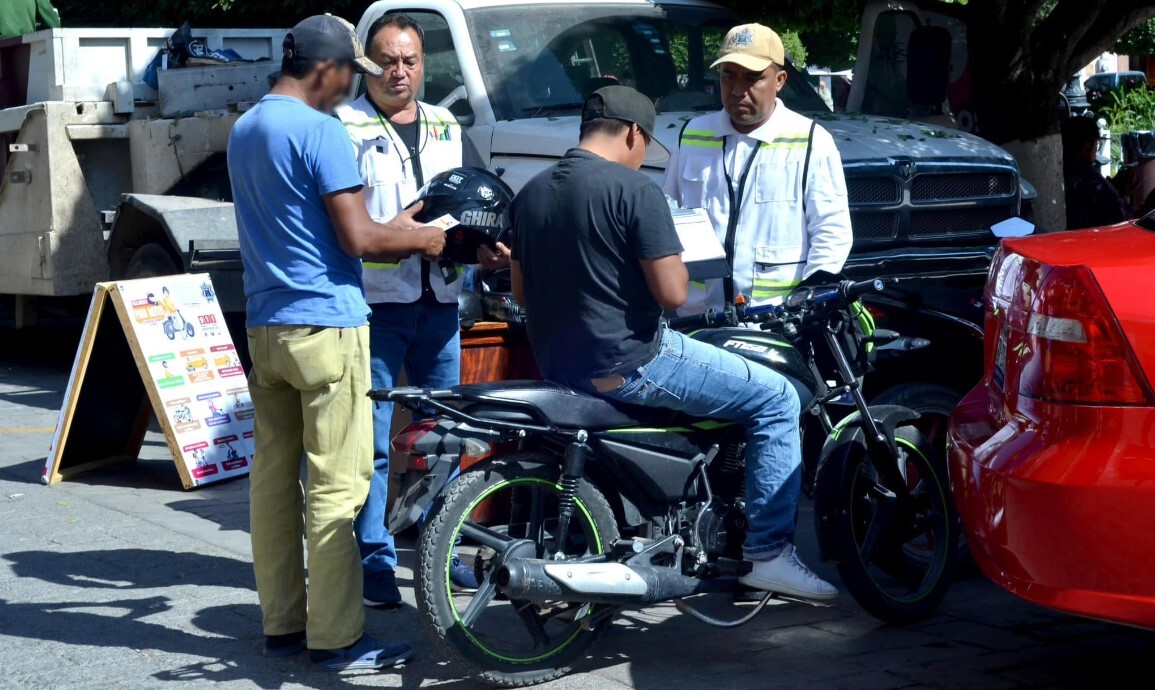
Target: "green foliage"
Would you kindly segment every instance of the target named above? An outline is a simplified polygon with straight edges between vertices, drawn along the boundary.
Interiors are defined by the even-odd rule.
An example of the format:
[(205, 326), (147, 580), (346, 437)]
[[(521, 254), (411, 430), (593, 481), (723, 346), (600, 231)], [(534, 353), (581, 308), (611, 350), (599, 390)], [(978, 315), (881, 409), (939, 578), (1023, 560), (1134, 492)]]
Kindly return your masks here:
[(1120, 39), (1113, 48), (1113, 52), (1126, 55), (1155, 55), (1155, 20), (1149, 20), (1131, 30)]
[(787, 53), (799, 69), (804, 69), (807, 64), (808, 52), (798, 32), (793, 30), (785, 30), (780, 32), (780, 35)]
[[(692, 70), (689, 63), (688, 32), (683, 28), (673, 24), (667, 37), (671, 56), (675, 64), (676, 70), (679, 74), (687, 74)], [(704, 52), (707, 59), (707, 65), (695, 66), (696, 69), (705, 69), (718, 53), (724, 38), (724, 31), (707, 30), (703, 32)]]
[(856, 24), (854, 27), (840, 29), (835, 27), (800, 30), (799, 36), (807, 50), (807, 64), (839, 70), (852, 68), (856, 58), (860, 28)]
[(1100, 115), (1106, 119), (1112, 132), (1119, 133), (1134, 131), (1155, 131), (1155, 91), (1144, 85), (1137, 88), (1120, 90), (1111, 94), (1111, 103), (1100, 109)]

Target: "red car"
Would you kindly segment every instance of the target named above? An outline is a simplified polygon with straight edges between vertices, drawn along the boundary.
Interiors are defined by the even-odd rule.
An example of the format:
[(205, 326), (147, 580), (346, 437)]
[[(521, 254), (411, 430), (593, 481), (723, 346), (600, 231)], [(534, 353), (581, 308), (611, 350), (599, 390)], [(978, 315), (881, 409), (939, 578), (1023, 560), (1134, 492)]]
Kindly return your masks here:
[(1003, 241), (991, 270), (986, 289), (985, 377), (954, 412), (950, 427), (950, 470), (952, 489), (971, 551), (984, 573), (1004, 589), (1043, 606), (1085, 616), (1155, 629), (1155, 396), (1150, 383), (1155, 367), (1155, 216), (1132, 223), (1107, 228)]

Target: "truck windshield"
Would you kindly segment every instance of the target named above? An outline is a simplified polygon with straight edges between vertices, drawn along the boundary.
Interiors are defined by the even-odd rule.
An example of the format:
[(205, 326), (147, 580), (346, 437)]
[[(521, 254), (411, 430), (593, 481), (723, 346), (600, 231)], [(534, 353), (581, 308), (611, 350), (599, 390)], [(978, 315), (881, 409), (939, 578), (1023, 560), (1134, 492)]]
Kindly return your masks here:
[[(708, 111), (721, 108), (718, 70), (709, 70), (727, 29), (742, 22), (725, 9), (699, 6), (583, 3), (552, 3), (474, 9), (467, 14), (474, 45), (497, 119), (502, 120), (576, 113), (587, 95), (606, 85), (619, 84), (634, 87), (655, 101), (661, 112)], [(788, 64), (788, 81), (780, 96), (792, 110), (805, 111), (829, 110), (802, 74)]]

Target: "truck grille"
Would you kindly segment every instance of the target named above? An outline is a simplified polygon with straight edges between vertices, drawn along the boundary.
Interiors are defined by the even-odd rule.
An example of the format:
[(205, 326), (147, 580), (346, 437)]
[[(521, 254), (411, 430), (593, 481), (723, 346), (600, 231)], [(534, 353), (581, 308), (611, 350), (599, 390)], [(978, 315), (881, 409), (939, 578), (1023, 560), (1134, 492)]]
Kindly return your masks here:
[(901, 188), (897, 180), (891, 177), (850, 177), (846, 179), (849, 204), (877, 204), (896, 203), (900, 202), (902, 197)]
[(899, 215), (893, 212), (872, 213), (856, 212), (851, 214), (853, 233), (856, 239), (882, 240), (896, 238)]
[(916, 211), (912, 213), (909, 237), (924, 237), (987, 233), (991, 226), (1014, 216), (1014, 208), (1008, 206), (943, 210), (934, 210)]
[(860, 251), (881, 248), (906, 240), (924, 244), (932, 244), (989, 240), (990, 226), (1016, 215), (1018, 206), (1018, 177), (1013, 169), (984, 166), (970, 169), (927, 163), (918, 167), (911, 178), (900, 177), (895, 166), (852, 166), (845, 177), (856, 249)]
[(989, 197), (1008, 196), (1016, 193), (1014, 176), (1008, 173), (963, 172), (961, 173), (929, 174), (919, 174), (913, 180), (911, 187), (911, 198), (913, 202), (968, 200), (978, 197)]

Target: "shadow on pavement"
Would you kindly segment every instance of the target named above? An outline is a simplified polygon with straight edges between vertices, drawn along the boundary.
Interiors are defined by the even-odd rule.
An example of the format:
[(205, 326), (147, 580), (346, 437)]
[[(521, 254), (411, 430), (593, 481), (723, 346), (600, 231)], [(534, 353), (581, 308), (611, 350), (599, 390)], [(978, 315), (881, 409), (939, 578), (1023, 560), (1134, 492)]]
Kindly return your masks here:
[[(124, 549), (63, 554), (46, 551), (27, 551), (3, 555), (17, 576), (33, 578), (69, 588), (68, 602), (11, 603), (0, 598), (0, 636), (34, 639), (83, 647), (123, 648), (147, 656), (150, 650), (209, 659), (153, 674), (157, 680), (225, 682), (247, 680), (262, 688), (276, 689), (291, 683), (313, 688), (328, 688), (345, 685), (340, 677), (311, 671), (306, 653), (290, 659), (267, 659), (259, 654), (263, 640), (257, 604), (233, 604), (206, 607), (196, 612), (191, 623), (205, 635), (146, 620), (174, 609), (173, 599), (163, 595), (107, 599), (109, 590), (162, 590), (175, 586), (235, 587), (253, 589), (252, 569), (248, 561), (193, 553), (140, 549)], [(83, 601), (84, 591), (91, 592), (91, 601)]]
[(52, 324), (24, 329), (15, 329), (8, 326), (0, 325), (0, 341), (6, 364), (22, 368), (41, 367), (54, 371), (67, 373), (71, 368), (82, 334), (83, 322), (78, 320), (73, 322)]
[[(62, 394), (56, 390), (24, 390), (10, 393), (0, 393), (0, 402), (7, 403), (14, 406), (30, 407), (47, 410), (57, 410), (61, 409)], [(0, 374), (0, 383), (12, 385), (22, 385), (20, 380)]]
[(209, 488), (199, 490), (196, 497), (183, 500), (174, 501), (167, 504), (167, 508), (191, 514), (218, 525), (221, 531), (237, 531), (250, 533), (248, 491), (248, 483), (238, 478)]
[(0, 479), (16, 482), (34, 484), (40, 484), (43, 476), (46, 461), (44, 457), (39, 459), (29, 460), (21, 463), (0, 467)]
[(6, 554), (1, 557), (9, 562), (13, 573), (22, 578), (32, 578), (67, 587), (80, 587), (88, 589), (150, 589), (184, 585), (234, 587), (255, 590), (251, 565), (246, 561), (197, 553), (142, 549), (109, 549), (62, 554), (56, 551), (25, 551)]

